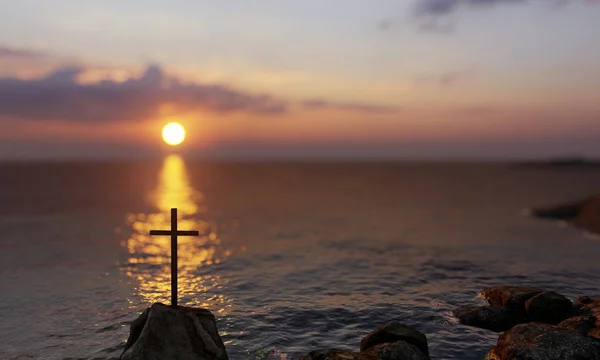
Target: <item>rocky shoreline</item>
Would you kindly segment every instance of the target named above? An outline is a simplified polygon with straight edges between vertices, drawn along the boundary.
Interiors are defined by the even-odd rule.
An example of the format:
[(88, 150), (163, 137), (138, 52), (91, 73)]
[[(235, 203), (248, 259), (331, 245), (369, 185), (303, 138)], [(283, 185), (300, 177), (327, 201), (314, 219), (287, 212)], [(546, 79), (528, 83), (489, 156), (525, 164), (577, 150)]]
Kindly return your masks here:
[(489, 305), (481, 306), (463, 306), (452, 311), (462, 324), (499, 332), (503, 332), (499, 337), (497, 344), (489, 351), (488, 360), (526, 359), (530, 360), (555, 359), (573, 360), (578, 359), (600, 359), (600, 297), (594, 298), (583, 296), (572, 302), (564, 296), (553, 291), (532, 287), (504, 285), (487, 288), (481, 291), (479, 295), (486, 299)]
[[(520, 286), (503, 285), (485, 288), (478, 294), (487, 300), (488, 306), (463, 306), (452, 311), (462, 324), (501, 333), (495, 346), (491, 348), (487, 356), (488, 360), (600, 360), (600, 297), (593, 298), (584, 296), (573, 302), (561, 294), (540, 288)], [(126, 360), (180, 359), (227, 360), (228, 356), (216, 326), (214, 315), (207, 310), (183, 307), (173, 308), (157, 303), (145, 311), (131, 326), (131, 332), (121, 359)], [(427, 336), (415, 328), (399, 323), (391, 322), (381, 326), (363, 338), (357, 352), (335, 349), (318, 349), (307, 353), (299, 360), (430, 360)], [(267, 360), (282, 359), (286, 357), (267, 356)]]
[[(467, 305), (454, 309), (452, 313), (462, 324), (500, 333), (497, 343), (488, 351), (487, 360), (600, 360), (600, 297), (582, 296), (573, 302), (559, 293), (535, 287), (501, 285), (484, 289), (478, 294), (487, 301), (487, 305), (479, 306)], [(174, 308), (158, 303), (147, 310), (131, 324), (130, 335), (121, 360), (156, 360), (179, 359), (227, 360), (228, 356), (224, 344), (219, 335), (213, 314), (209, 310), (183, 307)], [(358, 352), (335, 349), (318, 349), (307, 353), (299, 360), (430, 360), (427, 336), (415, 328), (404, 324), (392, 322), (382, 325), (362, 339)], [(541, 218), (566, 221), (581, 229), (600, 234), (600, 195), (566, 204), (532, 209), (530, 215)], [(273, 354), (267, 356), (266, 360), (287, 359)]]

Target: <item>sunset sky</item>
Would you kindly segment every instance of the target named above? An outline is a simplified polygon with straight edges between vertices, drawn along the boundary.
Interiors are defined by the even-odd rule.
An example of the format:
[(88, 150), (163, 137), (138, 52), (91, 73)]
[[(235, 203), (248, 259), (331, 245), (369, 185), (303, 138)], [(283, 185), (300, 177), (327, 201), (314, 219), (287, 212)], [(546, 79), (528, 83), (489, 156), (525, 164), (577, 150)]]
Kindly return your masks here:
[(167, 152), (159, 134), (164, 123), (177, 120), (187, 128), (188, 135), (181, 151), (194, 155), (221, 158), (286, 158), (290, 157), (456, 159), (536, 158), (567, 155), (600, 157), (600, 0), (289, 0), (238, 1), (128, 0), (23, 0), (1, 1), (0, 22), (0, 159), (73, 158), (104, 158), (148, 156)]

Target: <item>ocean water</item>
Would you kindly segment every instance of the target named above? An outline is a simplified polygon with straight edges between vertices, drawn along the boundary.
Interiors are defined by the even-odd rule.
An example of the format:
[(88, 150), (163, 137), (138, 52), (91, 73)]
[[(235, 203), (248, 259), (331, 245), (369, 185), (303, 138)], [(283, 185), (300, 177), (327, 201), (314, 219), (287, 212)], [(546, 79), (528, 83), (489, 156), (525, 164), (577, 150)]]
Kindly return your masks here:
[(392, 320), (413, 325), (427, 335), (432, 359), (481, 359), (498, 338), (496, 333), (460, 325), (449, 313), (454, 306), (477, 303), (476, 293), (484, 287), (500, 284), (532, 285), (552, 289), (572, 298), (600, 293), (600, 241), (576, 229), (523, 216), (525, 208), (571, 200), (600, 191), (600, 171), (588, 169), (526, 169), (497, 164), (443, 164), (343, 163), (335, 164), (199, 163), (173, 155), (152, 163), (29, 163), (0, 165), (0, 359), (114, 359), (120, 356), (129, 331), (129, 323), (155, 301), (170, 303), (169, 238), (147, 236), (150, 229), (169, 229), (169, 208), (179, 208), (179, 229), (198, 229), (203, 236), (179, 239), (179, 268), (180, 304), (206, 307), (214, 312), (231, 360), (261, 359), (271, 350), (293, 360), (311, 350), (333, 347), (357, 351), (361, 337), (382, 324)]

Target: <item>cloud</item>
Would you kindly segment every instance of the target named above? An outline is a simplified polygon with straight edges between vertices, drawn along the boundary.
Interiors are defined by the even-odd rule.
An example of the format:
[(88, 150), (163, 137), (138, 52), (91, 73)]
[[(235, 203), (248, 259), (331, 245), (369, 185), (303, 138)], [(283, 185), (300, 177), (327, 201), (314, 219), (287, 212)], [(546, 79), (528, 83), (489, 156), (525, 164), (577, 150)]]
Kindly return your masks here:
[[(432, 16), (436, 17), (448, 15), (462, 8), (490, 8), (497, 5), (514, 4), (522, 4), (532, 2), (532, 0), (418, 0), (415, 5), (414, 9), (416, 16), (420, 17), (427, 16)], [(600, 0), (548, 0), (544, 2), (554, 6), (564, 5), (568, 3), (577, 2), (590, 5), (596, 5), (600, 4)]]
[(47, 56), (42, 53), (29, 50), (22, 49), (18, 49), (2, 46), (0, 46), (0, 59), (28, 59), (41, 58)]
[(426, 75), (420, 76), (416, 78), (416, 83), (421, 84), (437, 84), (441, 86), (448, 86), (453, 85), (461, 81), (474, 77), (479, 71), (478, 67), (474, 65), (468, 67), (460, 69), (455, 70), (451, 70), (440, 74), (434, 75)]
[(387, 114), (396, 112), (398, 108), (361, 103), (329, 101), (325, 99), (316, 99), (301, 101), (293, 101), (272, 95), (247, 92), (219, 84), (187, 83), (173, 76), (168, 76), (160, 66), (151, 65), (140, 75), (127, 77), (123, 80), (97, 80), (93, 82), (82, 81), (94, 69), (79, 65), (73, 66), (62, 66), (43, 76), (31, 79), (11, 77), (0, 77), (0, 117), (44, 121), (56, 120), (95, 123), (103, 122), (134, 121), (150, 119), (161, 114), (161, 109), (168, 109), (175, 114), (202, 111), (222, 114), (240, 112), (269, 116), (285, 114), (295, 109), (314, 110), (331, 109), (356, 113)]
[(535, 2), (542, 3), (556, 9), (562, 8), (570, 3), (578, 3), (588, 5), (600, 5), (600, 0), (547, 0), (543, 1), (539, 0), (417, 0), (413, 8), (413, 12), (416, 19), (418, 29), (427, 32), (452, 33), (455, 27), (453, 20), (448, 16), (464, 8), (491, 8), (502, 5), (519, 4), (523, 4)]
[(78, 82), (78, 77), (84, 73), (85, 68), (77, 66), (65, 66), (43, 77), (35, 79), (0, 78), (0, 115), (37, 120), (58, 120), (93, 122), (133, 120), (145, 119), (155, 116), (161, 106), (168, 104), (181, 111), (205, 110), (222, 113), (241, 111), (268, 115), (285, 113), (289, 102), (266, 95), (256, 95), (233, 89), (222, 85), (189, 83), (185, 83), (176, 78), (167, 76), (159, 66), (149, 66), (142, 75), (119, 82), (111, 80), (83, 84)]
[(321, 99), (310, 99), (312, 100), (303, 101), (301, 104), (304, 108), (312, 110), (331, 109), (354, 112), (376, 114), (391, 114), (396, 113), (401, 109), (391, 106), (385, 106), (348, 102), (334, 102)]

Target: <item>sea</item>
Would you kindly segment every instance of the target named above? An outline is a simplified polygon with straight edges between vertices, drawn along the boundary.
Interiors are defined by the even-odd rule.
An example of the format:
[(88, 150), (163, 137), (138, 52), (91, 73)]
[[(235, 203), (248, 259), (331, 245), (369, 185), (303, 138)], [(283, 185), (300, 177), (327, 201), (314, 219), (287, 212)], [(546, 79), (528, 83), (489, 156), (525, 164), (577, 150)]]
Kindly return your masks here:
[(296, 359), (315, 349), (334, 348), (358, 351), (361, 338), (385, 322), (395, 321), (413, 326), (428, 336), (431, 359), (481, 359), (496, 342), (499, 334), (459, 324), (450, 312), (457, 306), (482, 303), (476, 294), (485, 287), (504, 284), (531, 285), (556, 291), (572, 299), (600, 294), (600, 239), (562, 223), (535, 219), (526, 215), (529, 208), (579, 199), (600, 192), (600, 169), (570, 167), (520, 167), (502, 163), (324, 162), (202, 162), (171, 155), (153, 161), (87, 162), (29, 162), (0, 164), (0, 359), (118, 359), (128, 337), (130, 323), (154, 302), (170, 303), (170, 238), (148, 235), (151, 229), (170, 229), (170, 208), (178, 208), (178, 229), (199, 231), (201, 236), (178, 238), (179, 305), (202, 307), (212, 310), (230, 359)]

